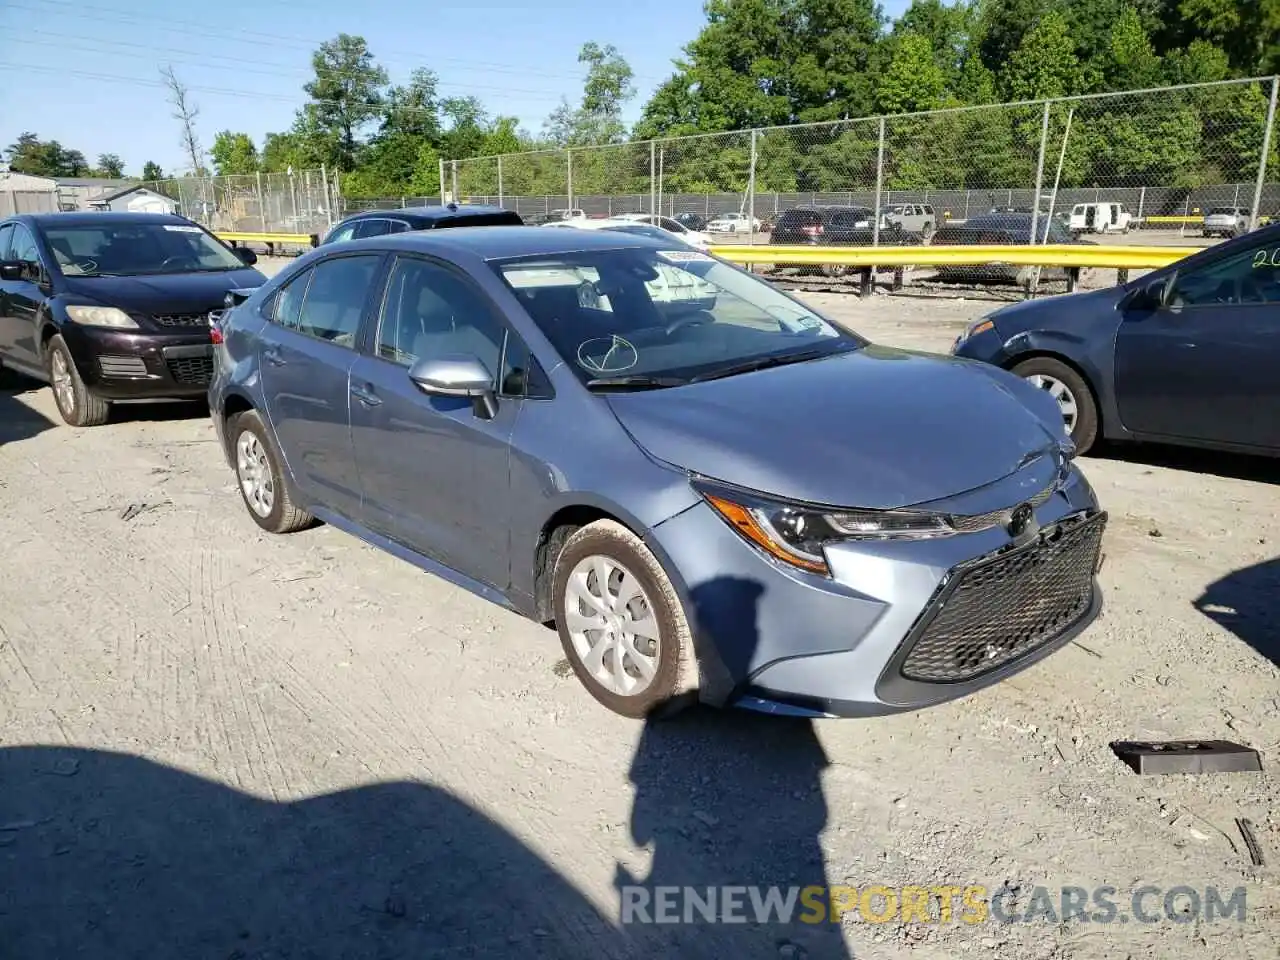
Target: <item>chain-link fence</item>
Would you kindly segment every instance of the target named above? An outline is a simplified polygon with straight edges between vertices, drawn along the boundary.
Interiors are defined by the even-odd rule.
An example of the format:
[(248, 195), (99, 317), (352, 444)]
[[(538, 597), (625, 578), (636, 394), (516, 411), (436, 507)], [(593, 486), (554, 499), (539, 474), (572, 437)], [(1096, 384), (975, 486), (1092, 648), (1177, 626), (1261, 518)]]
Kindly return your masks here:
[(1008, 242), (1052, 241), (1142, 229), (1199, 235), (1210, 212), (1232, 210), (1242, 229), (1280, 216), (1280, 147), (1274, 134), (1278, 77), (1242, 80), (1022, 103), (984, 106), (613, 145), (444, 161), (441, 172), (446, 193), (461, 201), (500, 204), (532, 219), (558, 209), (580, 209), (590, 217), (656, 211), (669, 216), (692, 214), (709, 221), (732, 213), (731, 224), (759, 221), (759, 229), (735, 232), (747, 242), (763, 242), (785, 212), (798, 207), (860, 207), (880, 211), (865, 242), (884, 243), (911, 234), (927, 241), (943, 228), (954, 229), (950, 242), (967, 242), (956, 230), (995, 214), (1004, 218)]
[(262, 173), (236, 176), (188, 177), (144, 183), (145, 187), (172, 199), (177, 203), (176, 212), (217, 231), (238, 232), (308, 234), (323, 233), (339, 214), (337, 184), (325, 170), (306, 170), (289, 173)]

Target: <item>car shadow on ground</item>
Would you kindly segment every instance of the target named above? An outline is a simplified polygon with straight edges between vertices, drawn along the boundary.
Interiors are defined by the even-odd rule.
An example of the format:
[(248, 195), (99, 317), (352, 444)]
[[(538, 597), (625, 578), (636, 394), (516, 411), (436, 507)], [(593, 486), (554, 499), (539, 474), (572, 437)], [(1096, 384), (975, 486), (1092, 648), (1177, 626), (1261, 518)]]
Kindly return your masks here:
[(25, 403), (20, 397), (43, 387), (37, 382), (6, 371), (0, 371), (0, 446), (27, 439), (56, 426), (45, 416)]
[[(621, 866), (617, 878), (622, 921), (627, 922), (627, 902), (649, 905), (649, 917), (657, 921), (659, 888), (695, 888), (704, 899), (708, 888), (747, 887), (739, 905), (746, 921), (709, 923), (690, 906), (692, 922), (684, 922), (684, 908), (691, 902), (677, 893), (673, 906), (680, 923), (629, 930), (646, 941), (651, 956), (711, 958), (775, 958), (780, 955), (821, 960), (849, 958), (838, 923), (818, 922), (797, 898), (789, 923), (775, 914), (758, 923), (749, 888), (763, 897), (774, 886), (783, 896), (807, 886), (826, 887), (828, 879), (820, 837), (830, 816), (820, 780), (829, 762), (810, 719), (696, 707), (674, 719), (646, 722), (628, 774), (635, 790), (630, 828), (635, 844), (653, 847), (649, 874), (637, 877)], [(757, 639), (756, 606), (765, 587), (752, 580), (720, 576), (692, 589), (693, 608), (700, 623), (745, 639), (739, 655), (750, 655)], [(724, 899), (715, 902), (723, 918)]]
[(1154, 467), (1220, 476), (1224, 478), (1276, 484), (1280, 484), (1280, 458), (1220, 452), (1196, 448), (1148, 443), (1125, 443), (1108, 441), (1089, 455), (1098, 457)]
[(109, 423), (140, 422), (169, 422), (205, 418), (209, 417), (209, 407), (207, 401), (203, 399), (192, 400), (127, 403), (113, 403)]
[(127, 958), (202, 958), (264, 960), (281, 958), (572, 957), (637, 958), (645, 955), (552, 867), (500, 826), (442, 789), (415, 782), (379, 783), (288, 803), (260, 799), (197, 776), (130, 755), (81, 749), (34, 746), (0, 750), (0, 954), (32, 960), (72, 956)]
[(1275, 665), (1280, 666), (1280, 558), (1275, 558), (1233, 572), (1208, 586), (1194, 604), (1197, 610), (1234, 634)]

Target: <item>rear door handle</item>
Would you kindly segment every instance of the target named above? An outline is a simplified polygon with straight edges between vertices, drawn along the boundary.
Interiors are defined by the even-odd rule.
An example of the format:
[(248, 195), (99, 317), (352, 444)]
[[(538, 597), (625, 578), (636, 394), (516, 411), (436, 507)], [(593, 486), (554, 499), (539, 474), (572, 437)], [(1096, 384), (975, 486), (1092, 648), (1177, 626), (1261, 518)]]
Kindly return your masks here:
[(279, 347), (271, 346), (264, 349), (264, 356), (267, 361), (273, 365), (280, 366), (285, 365), (287, 362), (282, 355)]
[(373, 392), (371, 388), (361, 387), (353, 384), (350, 388), (350, 394), (362, 403), (370, 407), (380, 405), (383, 401)]

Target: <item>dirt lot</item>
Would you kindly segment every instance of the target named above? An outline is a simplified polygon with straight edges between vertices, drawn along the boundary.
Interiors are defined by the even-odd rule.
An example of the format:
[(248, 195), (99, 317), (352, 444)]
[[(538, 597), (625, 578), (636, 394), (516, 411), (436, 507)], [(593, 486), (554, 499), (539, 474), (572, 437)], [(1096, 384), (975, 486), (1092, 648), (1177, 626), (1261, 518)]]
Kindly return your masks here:
[[(1084, 465), (1109, 512), (1104, 617), (1075, 643), (1013, 680), (961, 702), (889, 720), (802, 722), (710, 712), (644, 728), (596, 707), (565, 668), (555, 636), (325, 526), (281, 539), (259, 533), (245, 511), (200, 409), (122, 408), (108, 427), (78, 432), (59, 424), (48, 391), (9, 380), (0, 410), (0, 918), (0, 954), (26, 960), (53, 956), (226, 958), (379, 957), (845, 957), (936, 960), (967, 956), (1043, 960), (1276, 958), (1279, 937), (1280, 565), (1279, 466), (1263, 462), (1155, 451), (1114, 451)], [(1020, 910), (1036, 888), (1116, 886), (1121, 916), (1135, 887), (1247, 888), (1247, 920), (1158, 919), (1156, 923), (872, 923), (853, 913), (840, 928), (742, 925), (620, 927), (618, 885), (630, 876), (668, 884), (1018, 885)], [(939, 351), (991, 302), (894, 296), (860, 301), (816, 294), (815, 300), (878, 341)], [(1134, 776), (1107, 749), (1115, 738), (1231, 738), (1262, 750), (1265, 774), (1156, 778)], [(1235, 818), (1251, 819), (1267, 863), (1253, 868)], [(1162, 893), (1145, 902), (1162, 914)]]

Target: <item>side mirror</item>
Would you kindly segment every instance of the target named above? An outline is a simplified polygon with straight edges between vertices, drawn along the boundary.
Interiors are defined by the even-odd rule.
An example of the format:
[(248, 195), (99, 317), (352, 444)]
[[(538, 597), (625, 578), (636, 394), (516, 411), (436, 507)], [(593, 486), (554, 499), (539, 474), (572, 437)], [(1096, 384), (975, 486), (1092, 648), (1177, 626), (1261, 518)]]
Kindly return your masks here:
[(244, 265), (249, 266), (254, 266), (257, 262), (258, 258), (256, 252), (250, 249), (241, 247), (235, 247), (234, 252)]
[(429, 395), (445, 397), (471, 398), (476, 415), (490, 420), (497, 414), (497, 401), (493, 386), (493, 376), (483, 363), (472, 354), (451, 354), (436, 358), (421, 358), (409, 368), (408, 376), (420, 390)]
[(1133, 310), (1154, 311), (1163, 309), (1168, 283), (1167, 278), (1143, 284), (1136, 288), (1130, 295), (1125, 303), (1125, 309)]
[(6, 261), (0, 264), (0, 280), (11, 281), (22, 280), (24, 266), (21, 262), (15, 261)]

